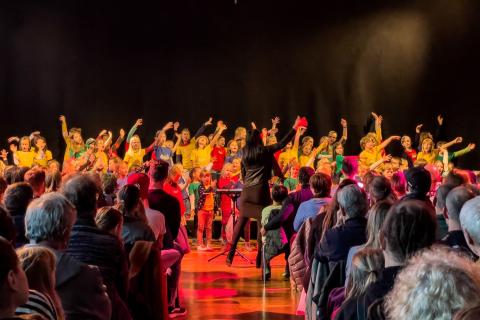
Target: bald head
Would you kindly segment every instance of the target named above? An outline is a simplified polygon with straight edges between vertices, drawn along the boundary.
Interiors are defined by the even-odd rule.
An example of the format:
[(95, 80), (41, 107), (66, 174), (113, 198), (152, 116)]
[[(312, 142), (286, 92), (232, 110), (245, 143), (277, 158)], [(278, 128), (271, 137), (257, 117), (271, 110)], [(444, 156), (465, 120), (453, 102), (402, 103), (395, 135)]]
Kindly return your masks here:
[(460, 223), (470, 249), (478, 255), (480, 254), (480, 195), (474, 198), (467, 201), (463, 206), (460, 213)]
[(471, 199), (475, 197), (474, 193), (469, 189), (464, 186), (460, 186), (453, 189), (447, 194), (446, 201), (446, 206), (448, 214), (448, 218), (454, 222), (460, 225), (460, 220), (459, 218), (461, 209), (466, 202)]

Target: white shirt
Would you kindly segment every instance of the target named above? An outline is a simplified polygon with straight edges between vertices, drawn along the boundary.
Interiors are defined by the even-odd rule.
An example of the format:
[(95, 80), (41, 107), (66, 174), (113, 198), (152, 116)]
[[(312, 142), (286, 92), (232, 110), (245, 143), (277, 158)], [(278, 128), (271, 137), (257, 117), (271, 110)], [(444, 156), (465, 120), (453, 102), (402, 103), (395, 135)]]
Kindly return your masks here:
[(148, 224), (151, 228), (155, 234), (155, 238), (158, 239), (159, 235), (163, 235), (166, 233), (165, 218), (163, 214), (159, 211), (149, 208), (145, 208), (145, 213), (147, 218)]

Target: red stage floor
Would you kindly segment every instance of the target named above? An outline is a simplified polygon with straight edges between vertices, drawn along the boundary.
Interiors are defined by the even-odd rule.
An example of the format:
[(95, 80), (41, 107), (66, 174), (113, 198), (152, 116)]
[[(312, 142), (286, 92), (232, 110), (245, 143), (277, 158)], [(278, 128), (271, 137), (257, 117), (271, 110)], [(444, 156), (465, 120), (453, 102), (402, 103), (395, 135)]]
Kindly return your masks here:
[[(261, 269), (256, 269), (254, 264), (249, 264), (239, 257), (235, 257), (232, 267), (226, 267), (224, 255), (211, 262), (206, 261), (220, 252), (220, 246), (216, 244), (214, 252), (198, 252), (192, 247), (193, 251), (186, 255), (182, 264), (182, 287), (181, 294), (182, 300), (189, 313), (186, 319), (212, 320), (245, 319), (272, 319), (276, 320), (297, 319), (304, 319), (300, 316), (294, 316), (299, 295), (291, 291), (289, 281), (283, 280), (281, 275), (285, 265), (283, 256), (276, 257), (272, 263), (272, 279), (264, 285), (261, 279)], [(238, 248), (254, 262), (256, 252), (246, 252), (241, 244)]]

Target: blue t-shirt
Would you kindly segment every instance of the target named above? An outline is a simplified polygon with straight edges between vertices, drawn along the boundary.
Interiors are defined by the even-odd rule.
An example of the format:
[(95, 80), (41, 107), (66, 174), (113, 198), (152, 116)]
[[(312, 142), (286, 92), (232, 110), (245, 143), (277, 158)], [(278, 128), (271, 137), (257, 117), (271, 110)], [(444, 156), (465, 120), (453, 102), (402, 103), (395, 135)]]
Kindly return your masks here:
[(173, 162), (172, 160), (173, 154), (173, 153), (171, 149), (167, 147), (157, 146), (155, 146), (154, 149), (155, 156), (157, 160), (162, 160), (168, 162), (171, 166)]
[(310, 217), (312, 217), (319, 213), (321, 207), (325, 206), (331, 202), (331, 198), (313, 198), (301, 203), (296, 214), (293, 225), (295, 231), (298, 232), (304, 222)]

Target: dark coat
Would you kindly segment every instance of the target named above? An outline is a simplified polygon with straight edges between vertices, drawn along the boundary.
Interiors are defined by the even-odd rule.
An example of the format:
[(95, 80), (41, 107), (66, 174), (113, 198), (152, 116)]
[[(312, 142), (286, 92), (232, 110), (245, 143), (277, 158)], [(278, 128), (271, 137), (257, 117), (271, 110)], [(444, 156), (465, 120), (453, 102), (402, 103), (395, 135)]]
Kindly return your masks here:
[(79, 262), (64, 252), (53, 250), (56, 257), (56, 290), (60, 298), (67, 320), (74, 320), (95, 319), (102, 320), (111, 318), (111, 303), (106, 291), (106, 287), (104, 286), (100, 272), (98, 268)]

